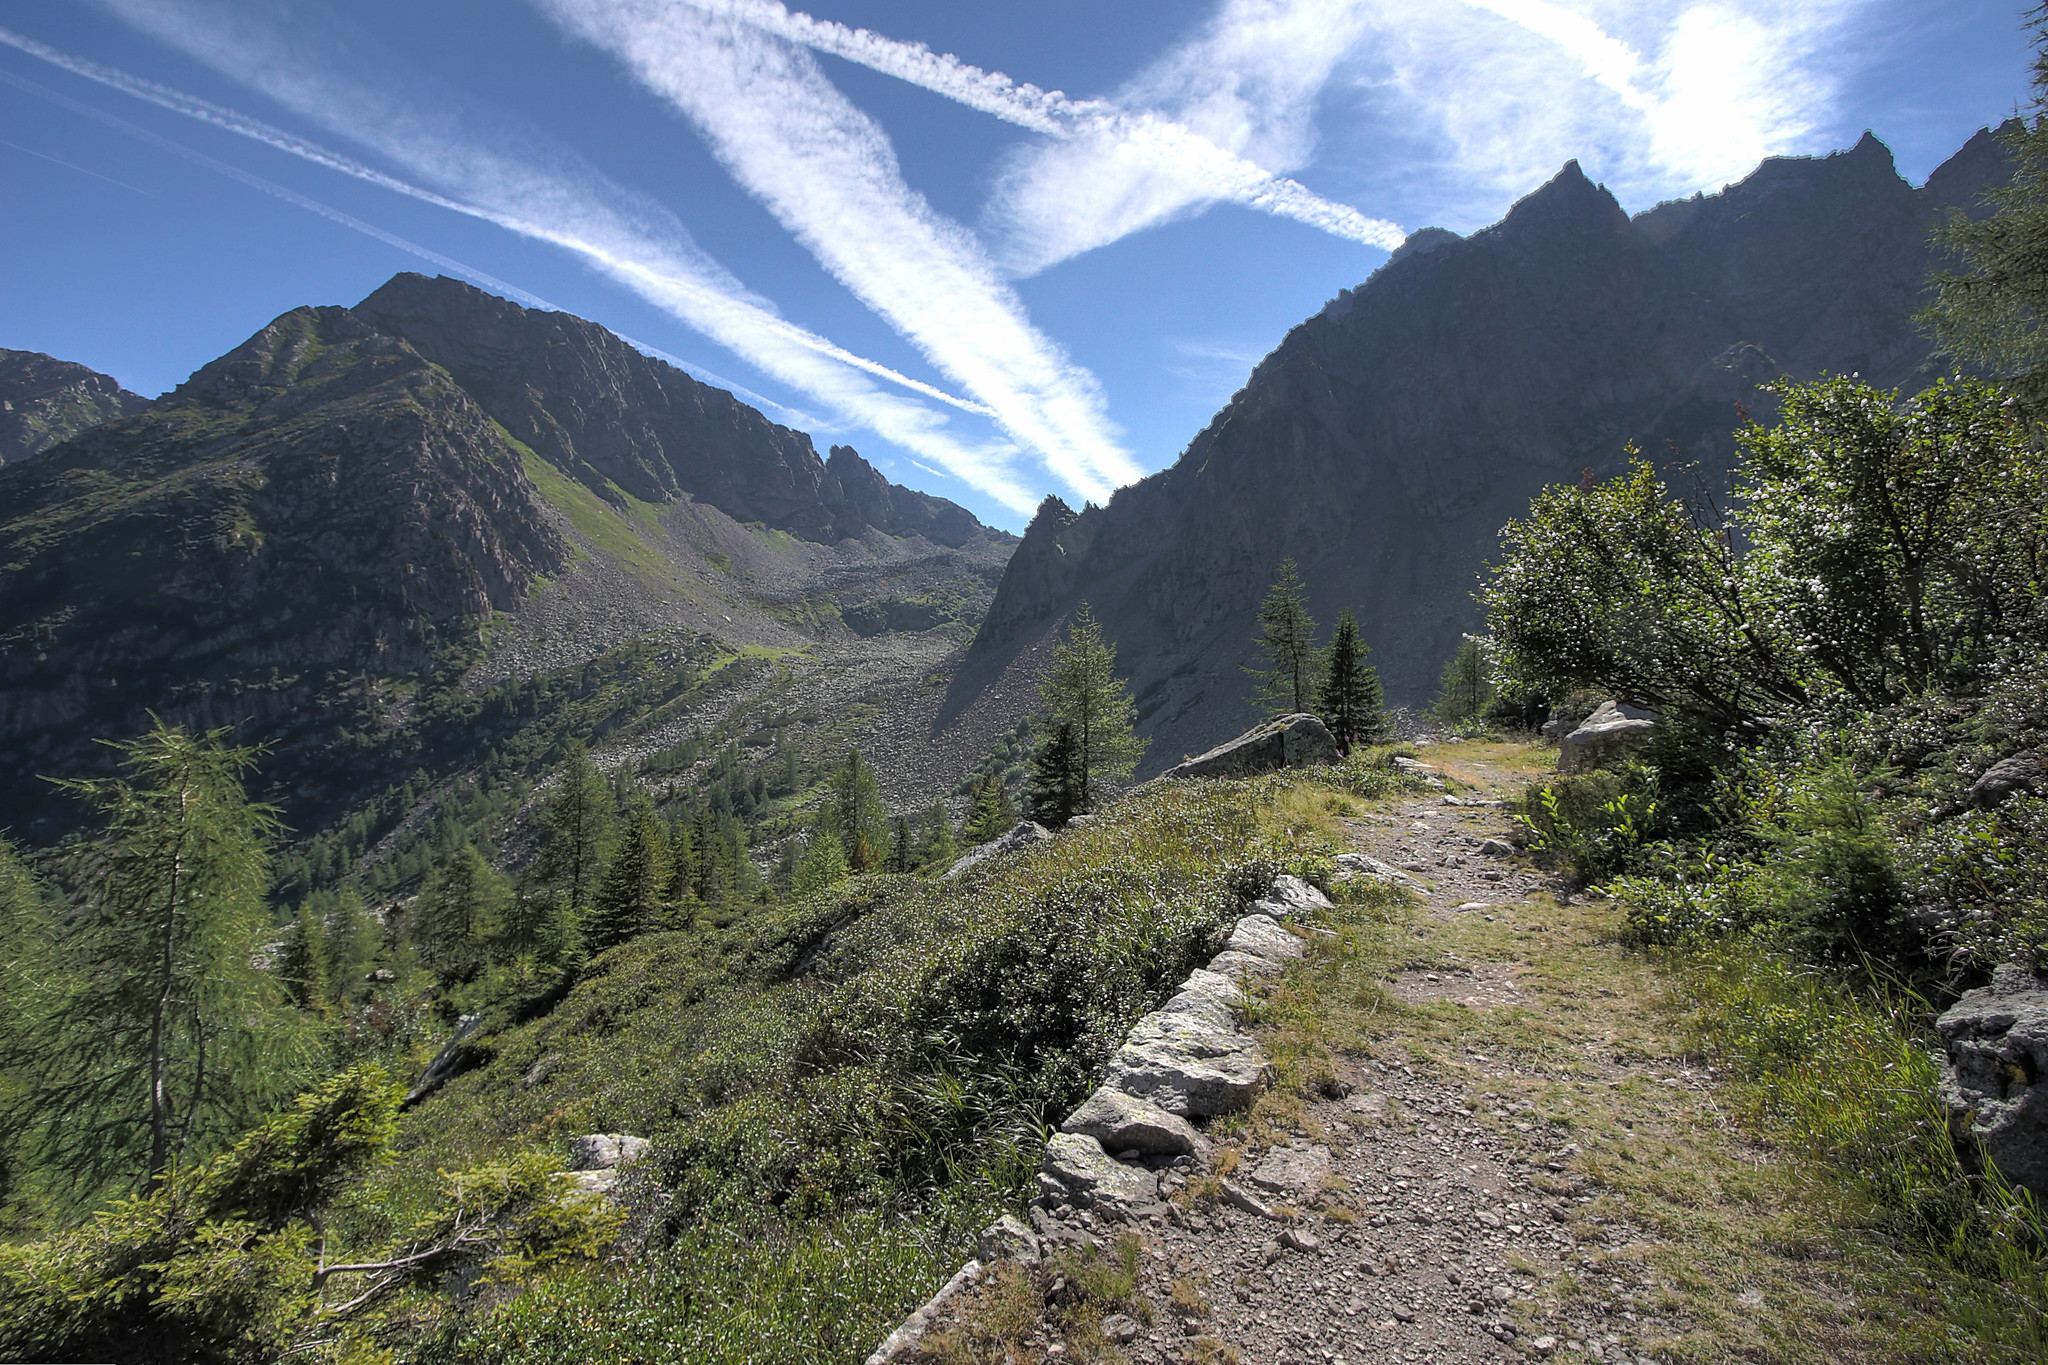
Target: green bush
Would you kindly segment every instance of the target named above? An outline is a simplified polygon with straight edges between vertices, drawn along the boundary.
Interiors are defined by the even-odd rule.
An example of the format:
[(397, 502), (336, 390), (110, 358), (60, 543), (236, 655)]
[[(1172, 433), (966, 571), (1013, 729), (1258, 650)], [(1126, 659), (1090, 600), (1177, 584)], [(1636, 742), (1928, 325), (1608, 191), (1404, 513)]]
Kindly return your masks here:
[(1514, 816), (1538, 861), (1566, 872), (1580, 885), (1618, 874), (1662, 828), (1656, 769), (1633, 763), (1620, 769), (1568, 776), (1526, 788)]

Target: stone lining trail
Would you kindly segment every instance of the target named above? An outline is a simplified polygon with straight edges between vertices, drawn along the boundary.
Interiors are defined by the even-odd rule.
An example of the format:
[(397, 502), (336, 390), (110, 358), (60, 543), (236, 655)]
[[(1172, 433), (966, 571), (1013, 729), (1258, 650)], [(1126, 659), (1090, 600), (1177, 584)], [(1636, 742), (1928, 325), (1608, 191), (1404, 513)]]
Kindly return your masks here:
[[(1154, 1306), (1152, 1324), (1117, 1319), (1113, 1338), (1133, 1365), (1240, 1360), (1247, 1365), (1355, 1365), (1359, 1362), (1488, 1362), (1549, 1358), (1634, 1364), (1660, 1359), (1650, 1343), (1673, 1325), (1656, 1319), (1657, 1287), (1629, 1256), (1607, 1256), (1649, 1240), (1614, 1198), (1574, 1173), (1571, 1136), (1510, 1099), (1484, 1099), (1473, 1087), (1420, 1075), (1391, 1052), (1369, 1057), (1362, 1051), (1337, 1054), (1338, 1094), (1312, 1099), (1296, 1135), (1279, 1145), (1245, 1152), (1216, 1203), (1158, 1202), (1138, 1196), (1065, 1202), (1051, 1188), (1032, 1208), (1033, 1238), (984, 1239), (984, 1252), (1028, 1259), (1046, 1244), (1137, 1229), (1145, 1244), (1138, 1289)], [(1508, 822), (1498, 800), (1433, 793), (1392, 802), (1376, 816), (1346, 822), (1357, 851), (1339, 864), (1343, 873), (1401, 881), (1416, 891), (1418, 925), (1469, 915), (1533, 917), (1523, 898), (1552, 887), (1509, 861)], [(1403, 1001), (1448, 1000), (1479, 1010), (1536, 1004), (1517, 987), (1515, 962), (1398, 972), (1385, 984)], [(1186, 1155), (1167, 1167), (1159, 1183), (1168, 1200), (1186, 1183), (1196, 1159)], [(1171, 1308), (1176, 1282), (1196, 1288), (1207, 1309), (1183, 1314)], [(1471, 1052), (1466, 1059), (1475, 1076), (1507, 1076), (1513, 1064)], [(1061, 1360), (1055, 1336), (1041, 1329), (1024, 1360)], [(1550, 1291), (1566, 1272), (1591, 1290), (1562, 1300)], [(1266, 927), (1241, 925), (1234, 941), (1264, 938)], [(973, 1313), (972, 1293), (960, 1295), (948, 1313)]]

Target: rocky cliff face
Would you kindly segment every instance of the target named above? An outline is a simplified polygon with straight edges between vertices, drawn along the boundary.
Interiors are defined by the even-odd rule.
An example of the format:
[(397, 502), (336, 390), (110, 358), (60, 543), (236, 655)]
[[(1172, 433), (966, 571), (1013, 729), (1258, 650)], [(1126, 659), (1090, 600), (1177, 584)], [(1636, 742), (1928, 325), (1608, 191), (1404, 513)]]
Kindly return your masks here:
[[(105, 771), (109, 752), (92, 741), (135, 734), (151, 715), (272, 745), (265, 769), (274, 800), (314, 791), (328, 813), (392, 780), (400, 732), (419, 686), (486, 688), (568, 670), (647, 636), (697, 643), (696, 652), (767, 645), (785, 654), (864, 634), (977, 620), (1012, 541), (953, 504), (892, 485), (848, 447), (821, 461), (809, 440), (575, 317), (529, 311), (455, 282), (402, 275), (357, 306), (294, 309), (142, 411), (105, 420), (0, 471), (0, 828), (47, 837), (51, 800), (39, 776)], [(936, 658), (905, 663), (922, 680)], [(923, 654), (958, 647), (936, 635)]]
[(1079, 599), (1093, 604), (1139, 692), (1153, 771), (1241, 727), (1255, 606), (1281, 557), (1298, 559), (1319, 621), (1353, 605), (1393, 702), (1425, 703), (1461, 633), (1478, 625), (1470, 594), (1499, 529), (1545, 484), (1615, 471), (1631, 442), (1658, 464), (1694, 463), (1711, 486), (1725, 477), (1741, 412), (1768, 404), (1756, 386), (1774, 377), (1856, 372), (1883, 386), (1921, 383), (1928, 347), (1911, 321), (1933, 261), (1926, 239), (1938, 212), (1971, 201), (2004, 165), (1996, 140), (1983, 132), (1918, 190), (1904, 182), (1875, 137), (1828, 157), (1775, 159), (1721, 193), (1662, 205), (1631, 218), (1573, 162), (1495, 225), (1465, 240), (1435, 229), (1417, 236), (1369, 279), (1293, 330), (1174, 465), (1078, 516), (1053, 500), (1041, 509), (1004, 577), (954, 701), (1028, 654)]
[(140, 410), (149, 401), (122, 388), (113, 378), (72, 362), (61, 361), (40, 353), (0, 349), (0, 465), (22, 461), (97, 424)]

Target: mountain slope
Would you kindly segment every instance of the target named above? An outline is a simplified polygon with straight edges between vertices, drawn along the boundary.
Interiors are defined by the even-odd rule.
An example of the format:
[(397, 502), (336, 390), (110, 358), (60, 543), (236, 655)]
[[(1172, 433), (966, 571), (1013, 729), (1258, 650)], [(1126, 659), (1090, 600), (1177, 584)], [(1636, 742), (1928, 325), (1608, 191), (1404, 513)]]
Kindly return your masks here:
[(1928, 348), (1910, 319), (1933, 261), (1926, 237), (1938, 213), (1973, 198), (2004, 166), (1994, 137), (1982, 132), (1919, 190), (1903, 182), (1875, 137), (1832, 157), (1773, 159), (1727, 190), (1629, 216), (1573, 163), (1492, 227), (1463, 240), (1437, 229), (1420, 233), (1370, 279), (1291, 331), (1175, 464), (1079, 515), (1050, 498), (1026, 533), (949, 701), (958, 706), (1041, 652), (1049, 629), (1080, 599), (1091, 601), (1136, 683), (1154, 771), (1249, 720), (1245, 679), (1256, 604), (1282, 556), (1298, 559), (1320, 621), (1353, 605), (1394, 703), (1424, 703), (1461, 633), (1478, 624), (1469, 595), (1498, 530), (1545, 484), (1616, 469), (1630, 441), (1659, 463), (1696, 462), (1711, 487), (1725, 475), (1740, 409), (1766, 403), (1756, 385), (1778, 376), (1854, 371), (1887, 386), (1919, 378)]
[(99, 423), (139, 411), (149, 401), (122, 388), (116, 380), (87, 367), (39, 353), (0, 349), (0, 465), (24, 460)]
[[(873, 656), (866, 671), (838, 670), (848, 708), (869, 694), (929, 693), (922, 680), (963, 645), (1014, 542), (951, 503), (892, 485), (849, 448), (820, 460), (809, 440), (578, 318), (527, 310), (454, 281), (401, 275), (357, 306), (294, 309), (142, 411), (102, 423), (0, 472), (0, 825), (44, 841), (70, 821), (38, 778), (106, 771), (111, 755), (92, 741), (137, 733), (150, 714), (268, 744), (265, 790), (302, 829), (318, 828), (420, 768), (430, 782), (492, 753), (530, 720), (509, 699), (522, 687), (576, 689), (580, 669), (605, 656), (636, 659), (647, 696), (682, 697), (721, 659), (785, 658), (782, 669), (723, 668), (720, 714), (669, 714), (668, 731), (698, 733), (744, 711), (771, 679), (831, 669), (856, 645)], [(624, 740), (644, 718), (625, 706), (602, 722)]]

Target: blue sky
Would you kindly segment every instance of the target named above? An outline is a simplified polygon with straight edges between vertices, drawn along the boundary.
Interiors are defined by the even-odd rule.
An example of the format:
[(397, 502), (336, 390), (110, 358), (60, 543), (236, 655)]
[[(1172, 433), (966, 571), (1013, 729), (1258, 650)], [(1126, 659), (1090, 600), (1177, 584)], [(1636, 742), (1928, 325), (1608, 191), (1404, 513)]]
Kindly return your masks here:
[(1962, 0), (1247, 0), (991, 3), (848, 0), (799, 9), (764, 0), (12, 0), (0, 10), (0, 345), (83, 361), (153, 395), (299, 303), (353, 303), (399, 269), (441, 271), (598, 321), (829, 443), (853, 444), (896, 480), (947, 496), (1014, 530), (1048, 491), (1077, 504), (1170, 462), (1290, 326), (1366, 276), (1415, 227), (1481, 227), (1574, 157), (1632, 211), (1742, 177), (1762, 155), (1829, 152), (1874, 129), (1916, 184), (1971, 134), (2027, 98), (2023, 5)]

